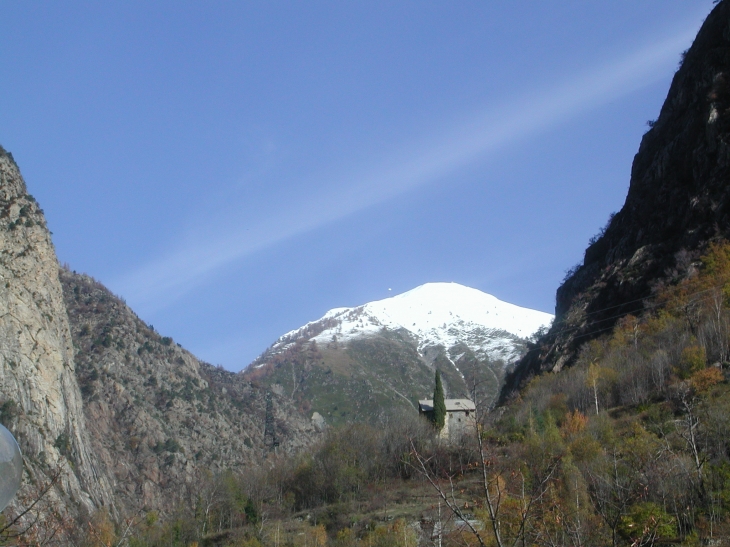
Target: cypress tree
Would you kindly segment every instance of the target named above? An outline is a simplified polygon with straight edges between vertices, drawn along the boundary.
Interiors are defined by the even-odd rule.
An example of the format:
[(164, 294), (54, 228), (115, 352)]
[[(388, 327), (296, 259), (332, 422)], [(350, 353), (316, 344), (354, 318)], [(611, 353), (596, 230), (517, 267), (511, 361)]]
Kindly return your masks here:
[(443, 389), (440, 372), (437, 369), (435, 376), (435, 386), (433, 398), (433, 422), (435, 427), (440, 430), (445, 426), (446, 408)]

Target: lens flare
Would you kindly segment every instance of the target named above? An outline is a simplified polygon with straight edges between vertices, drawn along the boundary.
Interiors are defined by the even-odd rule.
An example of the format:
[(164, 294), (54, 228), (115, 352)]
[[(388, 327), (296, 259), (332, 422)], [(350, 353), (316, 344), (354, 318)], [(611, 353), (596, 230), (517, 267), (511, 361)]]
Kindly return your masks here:
[(22, 456), (18, 445), (14, 437), (4, 426), (0, 425), (0, 511), (4, 510), (8, 503), (12, 500), (20, 485), (22, 474)]

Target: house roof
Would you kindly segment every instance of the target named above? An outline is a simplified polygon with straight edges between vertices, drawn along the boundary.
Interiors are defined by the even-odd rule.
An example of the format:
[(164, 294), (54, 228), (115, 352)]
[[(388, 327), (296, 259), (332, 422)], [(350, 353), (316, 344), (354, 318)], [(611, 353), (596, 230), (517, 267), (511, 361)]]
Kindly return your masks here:
[[(468, 399), (445, 399), (446, 412), (467, 411), (472, 411), (476, 410), (475, 403)], [(428, 412), (433, 410), (433, 399), (427, 399), (425, 400), (419, 400), (419, 409), (423, 412)]]

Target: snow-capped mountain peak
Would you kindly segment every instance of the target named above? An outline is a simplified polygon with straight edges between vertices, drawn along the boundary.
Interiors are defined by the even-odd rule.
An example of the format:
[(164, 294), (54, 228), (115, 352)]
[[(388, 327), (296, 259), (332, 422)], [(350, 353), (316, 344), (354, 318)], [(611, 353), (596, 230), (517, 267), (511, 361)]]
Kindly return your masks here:
[(309, 338), (320, 344), (334, 341), (343, 342), (356, 338), (376, 334), (384, 328), (392, 330), (405, 329), (415, 336), (420, 350), (433, 346), (442, 345), (446, 350), (462, 342), (478, 355), (510, 362), (519, 356), (519, 350), (510, 341), (527, 338), (541, 327), (550, 323), (554, 317), (550, 314), (525, 308), (504, 302), (489, 294), (455, 283), (427, 283), (409, 291), (386, 299), (372, 302), (353, 308), (338, 308), (330, 310), (319, 320), (310, 323), (281, 337), (274, 346), (285, 345), (303, 337)]
[(415, 334), (427, 332), (444, 325), (467, 323), (474, 323), (485, 328), (502, 330), (523, 338), (527, 337), (552, 320), (552, 315), (506, 303), (487, 293), (455, 283), (427, 283), (405, 293), (386, 299), (367, 304), (362, 307), (367, 314), (382, 318), (409, 330)]
[(282, 336), (253, 363), (246, 373), (258, 382), (268, 384), (273, 389), (288, 393), (305, 409), (315, 411), (330, 424), (373, 419), (380, 416), (416, 411), (414, 401), (433, 393), (434, 371), (439, 370), (446, 395), (455, 398), (471, 397), (489, 405), (499, 393), (507, 366), (523, 355), (527, 348), (526, 338), (553, 319), (549, 314), (509, 304), (481, 291), (454, 283), (429, 283), (402, 294), (356, 307), (332, 309), (322, 317)]

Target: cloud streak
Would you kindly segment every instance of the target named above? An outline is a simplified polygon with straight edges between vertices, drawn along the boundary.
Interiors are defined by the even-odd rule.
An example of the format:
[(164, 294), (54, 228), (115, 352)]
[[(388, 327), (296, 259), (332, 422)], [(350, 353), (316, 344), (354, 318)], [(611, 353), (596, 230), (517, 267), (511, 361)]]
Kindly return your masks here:
[(190, 241), (110, 284), (117, 293), (124, 295), (138, 309), (151, 313), (173, 303), (222, 269), (241, 259), (291, 238), (345, 218), (360, 211), (395, 198), (416, 188), (436, 182), (454, 171), (486, 158), (503, 148), (616, 99), (629, 94), (666, 76), (667, 68), (677, 61), (678, 53), (694, 38), (696, 27), (685, 32), (633, 52), (618, 60), (568, 80), (550, 89), (537, 91), (494, 109), (474, 113), (469, 121), (458, 124), (447, 135), (389, 161), (365, 173), (346, 173), (323, 180), (329, 189), (291, 207), (278, 205), (267, 218), (233, 230), (222, 229), (199, 241)]

